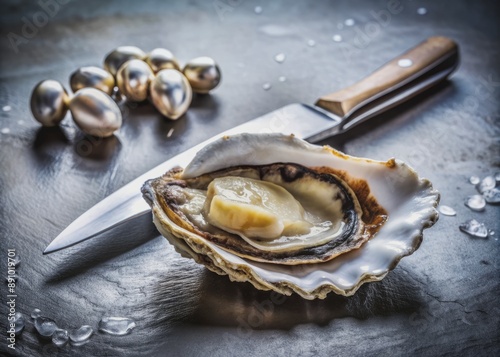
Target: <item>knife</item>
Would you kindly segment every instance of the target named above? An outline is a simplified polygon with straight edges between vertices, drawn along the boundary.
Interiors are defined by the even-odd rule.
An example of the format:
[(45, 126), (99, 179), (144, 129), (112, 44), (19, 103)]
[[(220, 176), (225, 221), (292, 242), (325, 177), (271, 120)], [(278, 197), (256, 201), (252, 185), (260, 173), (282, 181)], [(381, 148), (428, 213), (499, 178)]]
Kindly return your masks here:
[(322, 97), (313, 105), (291, 104), (219, 134), (168, 160), (132, 181), (95, 205), (75, 220), (50, 243), (42, 254), (48, 254), (72, 246), (128, 221), (149, 213), (150, 208), (142, 197), (140, 189), (145, 180), (160, 176), (169, 170), (177, 166), (185, 167), (200, 149), (221, 136), (246, 132), (251, 133), (281, 132), (287, 134), (291, 133), (310, 142), (316, 142), (331, 136), (341, 134), (358, 124), (409, 99), (445, 79), (458, 67), (459, 62), (458, 45), (447, 37), (432, 37), (387, 63), (364, 79), (346, 88)]

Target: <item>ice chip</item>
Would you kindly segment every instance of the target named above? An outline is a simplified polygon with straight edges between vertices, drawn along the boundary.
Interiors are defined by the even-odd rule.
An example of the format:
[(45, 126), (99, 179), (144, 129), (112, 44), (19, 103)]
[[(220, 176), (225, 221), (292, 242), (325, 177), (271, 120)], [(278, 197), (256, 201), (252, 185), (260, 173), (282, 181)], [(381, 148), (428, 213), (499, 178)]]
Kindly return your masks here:
[(67, 344), (69, 340), (68, 333), (68, 331), (63, 329), (56, 329), (53, 334), (52, 336), (52, 340), (53, 344), (59, 347), (61, 347)]
[(443, 215), (450, 216), (455, 216), (456, 214), (456, 212), (452, 207), (444, 205), (440, 205), (439, 208), (439, 212), (443, 214)]
[(484, 198), (487, 203), (500, 203), (500, 189), (495, 187), (496, 188), (491, 189), (486, 191), (482, 194)]
[(39, 334), (43, 337), (51, 337), (57, 328), (58, 328), (54, 320), (51, 319), (43, 316), (40, 316), (35, 319), (34, 324), (35, 327)]
[(98, 327), (99, 331), (101, 331), (113, 335), (125, 335), (130, 333), (136, 326), (135, 322), (132, 319), (123, 317), (103, 317), (99, 323)]
[(88, 325), (84, 325), (79, 328), (71, 331), (70, 330), (69, 337), (72, 342), (80, 343), (85, 341), (89, 339), (93, 333), (93, 328)]
[(458, 227), (461, 231), (474, 237), (483, 238), (487, 238), (488, 236), (488, 230), (484, 224), (479, 222), (475, 219), (471, 219), (463, 223)]
[(475, 211), (482, 211), (485, 209), (486, 203), (485, 198), (482, 197), (484, 196), (478, 195), (471, 195), (473, 196), (469, 196), (465, 201), (464, 204), (472, 210)]
[(476, 187), (479, 193), (484, 193), (484, 192), (492, 189), (495, 188), (496, 184), (496, 182), (495, 177), (491, 176), (488, 176), (484, 178)]
[(480, 182), (480, 178), (477, 176), (470, 176), (469, 178), (469, 182), (474, 185), (476, 185)]
[(31, 318), (35, 319), (41, 316), (41, 310), (36, 308), (31, 312)]
[(15, 329), (15, 333), (16, 335), (20, 335), (24, 329), (25, 327), (25, 319), (23, 315), (19, 312), (16, 312), (14, 316)]

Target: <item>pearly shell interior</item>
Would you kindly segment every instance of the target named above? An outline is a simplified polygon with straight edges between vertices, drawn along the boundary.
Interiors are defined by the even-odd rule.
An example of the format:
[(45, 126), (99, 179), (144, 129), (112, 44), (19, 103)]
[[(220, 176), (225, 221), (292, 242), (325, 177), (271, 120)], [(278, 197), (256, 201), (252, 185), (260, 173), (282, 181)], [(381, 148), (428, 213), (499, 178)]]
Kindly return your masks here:
[[(199, 152), (182, 173), (185, 178), (194, 177), (228, 167), (239, 165), (269, 164), (279, 162), (289, 162), (307, 166), (327, 166), (348, 172), (351, 176), (361, 178), (368, 182), (371, 192), (388, 213), (389, 218), (376, 235), (358, 249), (350, 251), (324, 263), (289, 266), (256, 262), (241, 258), (201, 238), (186, 239), (182, 227), (175, 227), (154, 197), (145, 191), (153, 210), (154, 221), (159, 230), (182, 255), (192, 258), (218, 274), (226, 274), (234, 281), (248, 281), (260, 290), (272, 290), (288, 295), (295, 292), (307, 299), (324, 298), (331, 292), (347, 296), (352, 295), (365, 282), (381, 280), (405, 256), (412, 254), (421, 244), (424, 229), (432, 226), (438, 219), (437, 206), (439, 202), (439, 194), (428, 180), (419, 177), (417, 173), (402, 161), (391, 159), (386, 162), (348, 156), (331, 148), (313, 145), (294, 137), (276, 134), (242, 134), (220, 139), (208, 145)], [(175, 236), (171, 232), (172, 228), (176, 230)]]

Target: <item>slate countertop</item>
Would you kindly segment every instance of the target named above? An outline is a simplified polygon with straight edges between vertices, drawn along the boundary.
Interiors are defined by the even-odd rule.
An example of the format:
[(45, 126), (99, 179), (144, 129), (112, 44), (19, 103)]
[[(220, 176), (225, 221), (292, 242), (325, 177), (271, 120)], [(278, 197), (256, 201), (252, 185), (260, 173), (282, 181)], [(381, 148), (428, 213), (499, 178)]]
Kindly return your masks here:
[[(499, 142), (500, 93), (498, 4), (492, 2), (356, 1), (274, 2), (238, 1), (142, 2), (52, 1), (49, 9), (32, 2), (8, 0), (2, 5), (0, 42), (0, 218), (1, 268), (6, 276), (7, 249), (14, 249), (22, 260), (18, 268), (16, 310), (28, 316), (35, 307), (67, 330), (87, 323), (95, 328), (103, 315), (132, 317), (138, 325), (130, 335), (119, 337), (96, 333), (86, 345), (59, 348), (38, 338), (31, 323), (17, 340), (15, 352), (5, 343), (6, 305), (2, 303), (0, 352), (20, 356), (206, 356), (459, 355), (499, 355), (500, 341), (499, 206), (488, 205), (484, 212), (473, 212), (463, 205), (464, 198), (477, 192), (467, 179), (473, 174), (482, 177), (500, 171)], [(306, 301), (295, 295), (278, 300), (246, 283), (232, 283), (179, 256), (147, 219), (128, 227), (118, 229), (61, 252), (42, 257), (42, 251), (57, 234), (84, 211), (132, 179), (174, 155), (219, 132), (292, 102), (313, 103), (319, 96), (347, 86), (424, 39), (435, 34), (451, 37), (460, 44), (462, 64), (450, 81), (365, 124), (340, 139), (324, 141), (350, 154), (384, 160), (394, 156), (409, 162), (441, 192), (441, 202), (457, 210), (457, 217), (442, 216), (433, 228), (425, 231), (423, 245), (411, 256), (404, 259), (382, 282), (366, 284), (351, 298), (330, 295), (323, 301)], [(119, 45), (136, 45), (147, 51), (156, 47), (169, 48), (182, 62), (205, 54), (216, 59), (223, 71), (223, 83), (209, 96), (196, 96), (188, 113), (178, 121), (165, 120), (149, 104), (129, 105), (124, 108), (124, 125), (116, 136), (102, 141), (81, 134), (68, 115), (60, 128), (42, 129), (29, 113), (29, 95), (35, 83), (52, 77), (68, 87), (69, 74), (82, 65), (101, 65), (105, 54)], [(473, 217), (498, 233), (486, 239), (474, 239), (458, 231), (458, 225)], [(38, 16), (38, 26), (31, 32), (22, 26)], [(281, 65), (273, 59), (277, 53), (285, 53), (286, 59)], [(2, 284), (2, 299), (6, 299), (8, 285)], [(341, 43), (331, 40), (334, 34), (342, 35)], [(345, 19), (354, 19), (354, 26), (345, 26)], [(256, 15), (255, 6), (262, 6), (262, 13)], [(271, 89), (263, 90), (263, 83), (271, 83)]]

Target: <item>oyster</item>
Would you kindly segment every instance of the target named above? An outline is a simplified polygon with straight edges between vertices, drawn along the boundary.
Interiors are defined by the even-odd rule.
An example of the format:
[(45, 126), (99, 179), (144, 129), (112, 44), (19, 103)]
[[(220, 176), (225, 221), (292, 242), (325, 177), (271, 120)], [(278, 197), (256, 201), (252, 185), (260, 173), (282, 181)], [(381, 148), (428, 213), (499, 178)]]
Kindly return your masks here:
[(295, 291), (306, 299), (323, 298), (331, 291), (344, 295), (352, 295), (363, 282), (382, 279), (397, 263), (401, 257), (411, 254), (420, 244), (423, 229), (432, 225), (438, 218), (436, 208), (440, 196), (427, 179), (422, 179), (407, 165), (394, 159), (382, 162), (348, 156), (329, 147), (316, 146), (294, 137), (277, 134), (241, 134), (216, 140), (200, 151), (185, 169), (177, 168), (156, 179), (147, 181), (142, 190), (145, 198), (152, 208), (154, 222), (158, 229), (181, 254), (203, 264), (216, 273), (229, 275), (232, 281), (250, 281), (257, 289), (274, 290), (288, 295)]

